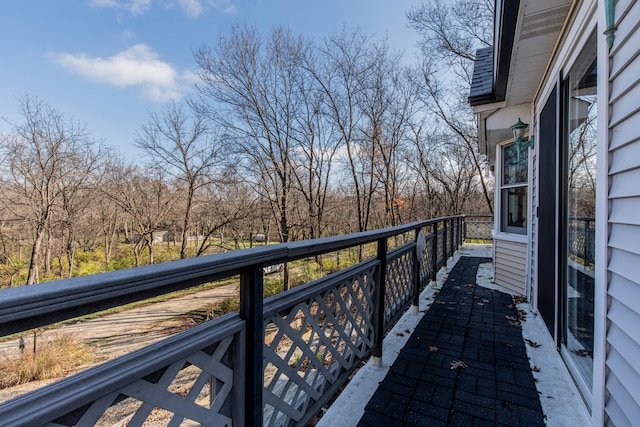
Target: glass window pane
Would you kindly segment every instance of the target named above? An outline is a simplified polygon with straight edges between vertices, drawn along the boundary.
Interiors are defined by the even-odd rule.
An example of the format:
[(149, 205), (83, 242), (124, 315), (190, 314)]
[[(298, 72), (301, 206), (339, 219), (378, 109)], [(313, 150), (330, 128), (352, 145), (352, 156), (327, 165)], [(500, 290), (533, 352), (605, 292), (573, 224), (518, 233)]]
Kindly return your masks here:
[(527, 229), (527, 186), (521, 186), (504, 189), (502, 191), (502, 231), (525, 234)]
[(568, 355), (573, 361), (572, 372), (582, 378), (582, 383), (589, 389), (592, 383), (594, 334), (594, 274), (596, 261), (594, 256), (595, 236), (596, 145), (597, 139), (596, 133), (597, 109), (596, 84), (597, 76), (595, 34), (593, 34), (590, 41), (575, 62), (566, 80), (568, 88), (568, 97), (566, 101), (566, 124), (568, 137), (565, 142), (567, 157), (565, 161), (565, 199), (566, 215), (564, 222), (567, 228), (566, 257), (563, 267), (566, 279), (565, 324), (563, 339)]
[(513, 143), (503, 147), (503, 176), (502, 185), (509, 185), (521, 183), (526, 183), (528, 179), (528, 148), (515, 143)]

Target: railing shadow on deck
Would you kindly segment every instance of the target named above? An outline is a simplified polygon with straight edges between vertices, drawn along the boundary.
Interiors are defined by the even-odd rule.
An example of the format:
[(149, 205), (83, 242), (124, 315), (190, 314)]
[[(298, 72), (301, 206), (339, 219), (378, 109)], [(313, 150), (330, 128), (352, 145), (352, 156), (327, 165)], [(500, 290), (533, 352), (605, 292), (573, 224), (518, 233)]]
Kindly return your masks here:
[[(125, 405), (132, 410), (124, 416), (128, 426), (141, 426), (152, 412), (161, 412), (171, 421), (166, 425), (177, 426), (186, 421), (208, 426), (255, 425), (278, 426), (305, 425), (333, 395), (359, 364), (370, 356), (381, 358), (383, 337), (398, 317), (412, 304), (416, 305), (419, 294), (463, 242), (464, 216), (450, 216), (374, 231), (262, 247), (59, 281), (37, 286), (28, 286), (0, 291), (0, 335), (4, 336), (223, 278), (240, 274), (240, 309), (146, 347), (0, 404), (0, 424), (15, 426), (25, 425), (86, 426), (105, 425), (110, 413)], [(263, 267), (320, 255), (377, 242), (377, 255), (322, 278), (263, 300)], [(181, 374), (188, 374), (192, 385), (187, 390), (173, 385)], [(407, 237), (404, 244), (389, 250), (387, 242), (400, 236)]]

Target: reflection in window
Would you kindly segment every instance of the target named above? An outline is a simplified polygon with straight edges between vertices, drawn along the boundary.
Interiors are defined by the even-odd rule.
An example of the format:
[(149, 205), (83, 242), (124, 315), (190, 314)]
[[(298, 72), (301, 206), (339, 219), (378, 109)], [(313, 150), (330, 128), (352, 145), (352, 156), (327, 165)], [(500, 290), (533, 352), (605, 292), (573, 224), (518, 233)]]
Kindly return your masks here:
[(502, 147), (501, 214), (501, 231), (511, 233), (526, 234), (527, 230), (528, 172), (528, 148), (520, 144), (512, 143)]
[(572, 361), (572, 372), (581, 380), (577, 382), (588, 397), (593, 378), (594, 318), (594, 272), (596, 260), (594, 255), (595, 241), (595, 213), (597, 118), (597, 89), (596, 42), (594, 32), (589, 41), (576, 60), (564, 82), (566, 90), (565, 107), (566, 112), (564, 125), (566, 130), (564, 171), (565, 217), (563, 221), (566, 235), (565, 258), (563, 265), (565, 282), (564, 321), (563, 342), (567, 355)]
[(528, 168), (527, 169), (528, 157), (528, 153), (527, 148), (519, 144), (514, 143), (508, 145), (503, 148), (503, 185), (519, 184), (527, 182)]

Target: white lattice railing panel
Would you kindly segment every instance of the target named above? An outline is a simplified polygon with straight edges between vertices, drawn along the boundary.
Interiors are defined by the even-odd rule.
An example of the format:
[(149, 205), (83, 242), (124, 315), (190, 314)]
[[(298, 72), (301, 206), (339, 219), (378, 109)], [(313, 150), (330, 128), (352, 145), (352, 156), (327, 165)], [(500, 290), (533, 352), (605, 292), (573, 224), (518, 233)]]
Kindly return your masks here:
[[(233, 426), (232, 419), (242, 419), (243, 403), (237, 396), (243, 390), (235, 384), (242, 371), (234, 371), (234, 366), (238, 366), (238, 349), (241, 344), (245, 323), (234, 313), (190, 329), (144, 348), (86, 370), (14, 400), (14, 404), (4, 416), (13, 421), (6, 425), (89, 426), (147, 426), (152, 425), (175, 426), (200, 425)], [(32, 410), (33, 402), (48, 402), (36, 411)], [(22, 414), (21, 418), (14, 418), (14, 414)]]
[(233, 339), (233, 335), (224, 339), (208, 350), (200, 351), (177, 361), (162, 369), (93, 402), (77, 422), (76, 426), (113, 426), (117, 420), (124, 420), (127, 426), (160, 425), (174, 426), (189, 425), (213, 425), (232, 426), (230, 397), (233, 384), (233, 369), (229, 366), (231, 361), (230, 349)]
[(409, 244), (395, 250), (389, 257), (387, 263), (387, 269), (384, 308), (384, 321), (385, 325), (401, 311), (412, 297), (413, 291), (412, 281), (414, 256), (413, 245)]
[(432, 242), (433, 237), (431, 237), (426, 239), (426, 249), (422, 257), (419, 267), (420, 289), (422, 290), (427, 284), (432, 275), (433, 271), (433, 258), (435, 255)]
[[(265, 318), (264, 414), (264, 426), (286, 426), (301, 420), (306, 416), (310, 408), (318, 406), (321, 400), (329, 397), (325, 391), (337, 382), (344, 373), (349, 371), (370, 352), (373, 345), (373, 327), (372, 322), (375, 263), (366, 263), (363, 268), (354, 269), (348, 274), (336, 273), (344, 277), (337, 281), (329, 276), (317, 282), (305, 285), (301, 298), (290, 298), (287, 306), (277, 302), (277, 311)], [(317, 292), (311, 294), (307, 291), (316, 288)]]

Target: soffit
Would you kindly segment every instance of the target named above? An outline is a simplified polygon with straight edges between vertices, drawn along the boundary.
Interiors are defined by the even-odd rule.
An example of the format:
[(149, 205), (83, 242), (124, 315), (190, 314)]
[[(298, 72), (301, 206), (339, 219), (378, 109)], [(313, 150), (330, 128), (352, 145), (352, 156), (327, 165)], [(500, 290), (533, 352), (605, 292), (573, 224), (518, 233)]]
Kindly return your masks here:
[(522, 0), (519, 15), (519, 24), (516, 30), (505, 99), (507, 105), (515, 105), (532, 102), (542, 80), (570, 8), (571, 0)]

